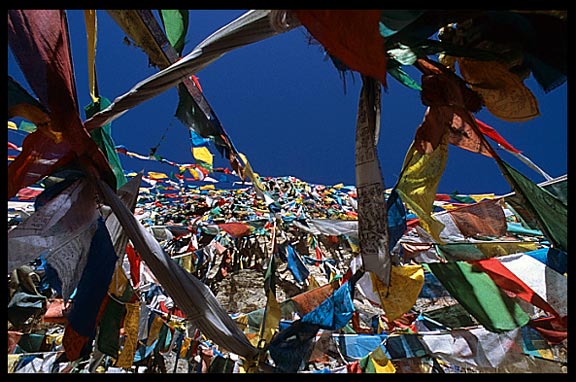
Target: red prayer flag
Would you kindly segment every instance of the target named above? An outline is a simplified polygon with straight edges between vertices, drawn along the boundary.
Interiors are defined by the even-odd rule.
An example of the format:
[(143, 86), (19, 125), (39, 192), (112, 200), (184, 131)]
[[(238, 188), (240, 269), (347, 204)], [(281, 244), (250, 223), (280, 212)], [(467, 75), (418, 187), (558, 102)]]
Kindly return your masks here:
[(377, 79), (386, 87), (386, 72), (387, 58), (384, 49), (384, 39), (379, 31), (380, 10), (294, 10), (299, 20), (315, 39), (323, 45), (328, 53), (338, 58), (349, 68), (362, 74)]
[(106, 158), (84, 127), (78, 112), (78, 107), (65, 10), (27, 10), (8, 10), (8, 42), (15, 57), (30, 86), (43, 106), (50, 111), (50, 130), (62, 135), (63, 142), (56, 142), (53, 136), (39, 129), (28, 135), (23, 142), (22, 152), (8, 167), (8, 198), (12, 197), (22, 188), (32, 184), (49, 174), (56, 168), (67, 164), (76, 158), (86, 171), (96, 177), (101, 177), (110, 185), (116, 186), (116, 179)]

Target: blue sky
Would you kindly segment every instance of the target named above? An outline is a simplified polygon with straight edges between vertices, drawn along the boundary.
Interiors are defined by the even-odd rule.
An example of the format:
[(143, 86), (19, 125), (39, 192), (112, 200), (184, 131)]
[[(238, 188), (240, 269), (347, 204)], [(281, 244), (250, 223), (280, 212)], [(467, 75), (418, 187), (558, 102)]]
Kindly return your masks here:
[[(246, 155), (254, 170), (261, 176), (293, 176), (310, 183), (331, 185), (339, 183), (355, 185), (354, 157), (356, 118), (361, 82), (359, 73), (347, 73), (344, 79), (324, 53), (320, 45), (310, 44), (304, 26), (228, 53), (196, 74), (207, 99), (238, 151)], [(541, 115), (529, 122), (511, 123), (495, 118), (485, 109), (475, 116), (494, 128), (510, 143), (553, 178), (567, 173), (567, 83), (546, 94), (531, 77), (525, 82), (537, 98)], [(178, 100), (175, 88), (137, 106), (112, 122), (112, 135), (116, 145), (124, 145), (130, 151), (145, 155), (158, 145), (157, 154), (176, 163), (193, 163), (188, 129), (174, 116)], [(404, 87), (388, 75), (388, 90), (383, 92), (380, 136), (378, 151), (385, 188), (393, 187), (401, 170), (404, 157), (424, 116), (425, 109), (418, 92)], [(149, 66), (146, 54), (137, 47), (124, 42), (125, 34), (105, 11), (99, 10), (96, 60), (99, 94), (111, 100), (128, 91), (138, 82), (157, 72), (157, 68)], [(512, 190), (492, 159), (450, 145), (447, 165), (438, 188), (439, 193), (458, 192), (468, 194), (491, 193), (504, 194)], [(83, 10), (70, 10), (68, 14), (77, 90), (80, 108), (89, 103), (86, 39)], [(243, 10), (196, 10), (190, 12), (189, 32), (183, 54), (187, 54), (210, 34), (242, 14)], [(119, 154), (125, 170), (172, 172), (175, 168), (161, 163), (135, 159)], [(544, 178), (504, 151), (498, 150), (502, 158), (533, 181), (542, 182)], [(8, 73), (24, 87), (29, 88), (8, 48)], [(229, 167), (228, 161), (214, 149), (215, 167)], [(22, 137), (9, 129), (8, 140), (21, 145)], [(419, 82), (419, 71), (407, 70)]]

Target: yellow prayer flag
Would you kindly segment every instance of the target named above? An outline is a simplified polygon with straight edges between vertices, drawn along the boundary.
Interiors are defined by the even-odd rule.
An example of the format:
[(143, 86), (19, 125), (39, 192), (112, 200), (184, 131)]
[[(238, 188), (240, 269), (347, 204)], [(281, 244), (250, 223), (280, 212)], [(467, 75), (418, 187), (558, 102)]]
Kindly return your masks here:
[(130, 368), (133, 363), (135, 353), (137, 349), (139, 324), (140, 304), (138, 303), (126, 303), (125, 306), (127, 310), (124, 320), (125, 338), (124, 344), (117, 361), (115, 365), (116, 367), (125, 368)]
[(485, 199), (493, 199), (495, 198), (495, 194), (494, 193), (490, 193), (488, 194), (481, 194), (469, 195), (469, 197), (473, 199), (475, 202), (479, 202), (484, 200)]
[(319, 283), (318, 282), (315, 277), (311, 274), (309, 276), (309, 283), (308, 290), (312, 290), (320, 287)]
[(488, 62), (466, 58), (459, 58), (460, 71), (463, 78), (470, 86), (473, 90), (479, 93), (486, 106), (486, 109), (499, 118), (511, 122), (522, 122), (530, 120), (540, 115), (537, 99), (532, 92), (518, 75), (512, 73), (504, 63), (493, 61)]
[(166, 174), (158, 172), (149, 171), (148, 173), (148, 177), (154, 180), (163, 179), (167, 179), (168, 177)]
[(181, 262), (182, 260), (182, 268), (183, 268), (190, 273), (194, 272), (194, 266), (192, 260), (192, 254), (187, 254), (186, 256), (182, 257)]
[(485, 243), (475, 243), (475, 246), (485, 255), (489, 258), (496, 257), (537, 250), (539, 246), (534, 242), (511, 242), (507, 243), (503, 242), (489, 242)]
[(193, 157), (194, 157), (196, 161), (207, 164), (211, 167), (213, 166), (213, 156), (210, 152), (207, 147), (193, 147), (192, 150)]
[(432, 210), (438, 186), (446, 164), (448, 153), (448, 134), (444, 134), (440, 143), (432, 153), (420, 153), (413, 142), (407, 153), (403, 168), (401, 177), (398, 181), (396, 188), (402, 200), (420, 219), (420, 226), (430, 234), (438, 242), (444, 244), (439, 235), (445, 226), (432, 216)]
[(148, 338), (147, 341), (146, 346), (151, 346), (156, 339), (158, 339), (160, 331), (164, 322), (164, 321), (160, 316), (156, 316), (153, 321), (149, 330)]
[(18, 130), (18, 128), (16, 124), (12, 121), (8, 121), (8, 127), (9, 129)]
[(88, 62), (89, 88), (91, 98), (94, 103), (98, 103), (98, 98), (96, 95), (96, 82), (95, 63), (96, 47), (97, 31), (96, 14), (96, 10), (84, 10), (84, 15), (86, 28), (87, 38)]
[(369, 361), (372, 363), (375, 373), (396, 373), (396, 369), (391, 361), (387, 357), (383, 351), (381, 346), (378, 346), (370, 355)]
[(212, 184), (209, 184), (199, 187), (200, 190), (214, 190), (215, 188), (216, 187)]
[(241, 158), (244, 163), (244, 169), (245, 173), (252, 182), (256, 188), (258, 190), (263, 192), (266, 190), (264, 185), (261, 183), (260, 178), (253, 170), (245, 155), (241, 153), (239, 153), (239, 154)]
[(190, 346), (191, 342), (192, 339), (189, 337), (184, 337), (180, 351), (179, 356), (180, 358), (185, 359), (186, 357), (187, 352)]
[(8, 354), (8, 358), (7, 371), (9, 373), (13, 373), (16, 365), (20, 358), (20, 354)]
[(121, 297), (125, 291), (129, 281), (120, 263), (119, 262), (116, 266), (111, 282), (110, 281), (108, 292), (113, 295), (117, 297)]
[(198, 180), (202, 178), (200, 175), (200, 172), (195, 169), (191, 167), (189, 167), (188, 170), (191, 175), (192, 175), (195, 180)]
[(373, 288), (380, 298), (381, 305), (386, 314), (387, 318), (391, 321), (395, 320), (399, 318), (413, 307), (417, 299), (424, 284), (424, 271), (422, 265), (408, 265), (404, 266), (392, 266), (389, 287), (387, 287), (380, 281), (376, 275), (370, 272)]
[(270, 288), (268, 294), (267, 305), (265, 311), (265, 316), (262, 323), (260, 342), (264, 341), (267, 345), (269, 343), (274, 335), (278, 331), (281, 314), (281, 309), (279, 304), (274, 294)]

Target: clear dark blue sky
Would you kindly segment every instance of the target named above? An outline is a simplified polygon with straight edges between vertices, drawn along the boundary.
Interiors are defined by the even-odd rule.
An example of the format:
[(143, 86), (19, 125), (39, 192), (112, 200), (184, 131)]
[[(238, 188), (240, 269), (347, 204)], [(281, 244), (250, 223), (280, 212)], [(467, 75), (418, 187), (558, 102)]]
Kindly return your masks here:
[[(303, 26), (286, 33), (230, 52), (197, 73), (205, 96), (237, 149), (246, 155), (254, 170), (261, 176), (294, 176), (310, 183), (331, 185), (339, 183), (355, 185), (355, 126), (361, 79), (358, 73), (347, 73), (345, 82), (319, 45), (310, 45)], [(567, 84), (546, 94), (531, 77), (525, 82), (538, 99), (541, 116), (528, 122), (512, 123), (497, 119), (485, 110), (478, 113), (477, 118), (494, 127), (505, 139), (554, 178), (567, 173)], [(112, 122), (112, 135), (116, 144), (126, 146), (128, 150), (146, 155), (158, 144), (157, 154), (169, 160), (180, 163), (193, 163), (188, 129), (174, 117), (178, 100), (175, 88), (137, 106)], [(382, 94), (381, 130), (378, 150), (385, 187), (390, 188), (396, 183), (405, 155), (424, 116), (425, 109), (418, 92), (404, 87), (388, 75), (388, 90)], [(137, 47), (124, 42), (124, 33), (106, 12), (99, 10), (97, 14), (98, 26), (96, 66), (100, 94), (112, 101), (132, 88), (135, 84), (157, 72), (157, 68), (148, 66), (147, 55)], [(439, 193), (461, 192), (466, 194), (489, 193), (503, 194), (512, 190), (492, 159), (450, 145), (447, 165), (438, 189)], [(68, 16), (79, 104), (81, 108), (89, 103), (86, 39), (83, 10), (70, 10)], [(207, 36), (242, 14), (244, 10), (200, 10), (190, 12), (189, 32), (183, 54), (187, 54)], [(120, 156), (125, 170), (172, 172), (174, 168), (165, 164)], [(503, 159), (534, 181), (541, 182), (544, 178), (504, 151), (498, 150)], [(24, 87), (30, 89), (8, 47), (8, 73)], [(228, 161), (214, 148), (215, 166), (229, 167)], [(9, 129), (8, 140), (19, 145), (22, 138)], [(419, 72), (408, 70), (416, 80), (420, 82)]]

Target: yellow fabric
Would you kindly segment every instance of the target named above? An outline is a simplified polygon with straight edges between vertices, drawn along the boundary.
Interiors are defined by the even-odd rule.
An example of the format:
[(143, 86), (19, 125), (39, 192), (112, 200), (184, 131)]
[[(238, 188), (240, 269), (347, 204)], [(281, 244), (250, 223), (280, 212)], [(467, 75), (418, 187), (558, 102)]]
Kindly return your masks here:
[(551, 349), (537, 349), (538, 352), (542, 358), (553, 361), (555, 360), (555, 358), (554, 354)]
[(140, 303), (126, 303), (125, 306), (127, 310), (124, 320), (125, 338), (124, 344), (117, 361), (115, 365), (116, 367), (125, 368), (130, 368), (133, 363), (135, 353), (137, 349), (139, 325)]
[(319, 283), (318, 282), (315, 277), (311, 274), (309, 276), (309, 283), (308, 290), (312, 290), (320, 287)]
[(370, 355), (369, 359), (372, 364), (374, 368), (376, 373), (396, 373), (396, 369), (393, 364), (386, 356), (381, 346), (378, 346)]
[(109, 286), (108, 292), (114, 296), (119, 297), (123, 295), (125, 291), (129, 281), (122, 267), (121, 263), (117, 263), (112, 279)]
[(357, 254), (360, 252), (359, 246), (351, 240), (348, 237), (347, 239), (348, 243), (351, 248), (351, 252)]
[(390, 286), (386, 287), (371, 271), (370, 274), (374, 291), (378, 294), (383, 309), (388, 319), (392, 321), (399, 318), (413, 307), (424, 284), (424, 271), (422, 265), (408, 265), (404, 266), (391, 266)]
[(209, 185), (205, 185), (198, 188), (201, 190), (214, 190), (215, 188), (215, 186), (211, 184), (207, 184)]
[(91, 98), (94, 103), (98, 102), (98, 98), (96, 95), (96, 82), (95, 65), (96, 43), (97, 30), (96, 17), (96, 10), (85, 10), (84, 15), (86, 27), (87, 39), (88, 61), (89, 89)]
[(40, 107), (26, 103), (19, 103), (8, 108), (8, 118), (17, 117), (21, 117), (29, 121), (35, 125), (37, 130), (56, 143), (61, 143), (63, 140), (62, 132), (54, 129), (51, 124), (51, 117), (43, 110)]
[(153, 321), (149, 330), (148, 338), (147, 341), (146, 346), (151, 346), (155, 340), (159, 338), (159, 333), (164, 323), (164, 321), (160, 316), (156, 316)]
[(444, 134), (440, 143), (434, 151), (428, 154), (423, 154), (418, 151), (413, 142), (408, 152), (404, 162), (402, 175), (397, 184), (397, 190), (403, 202), (418, 216), (420, 220), (419, 224), (425, 230), (439, 243), (443, 243), (439, 236), (444, 226), (441, 222), (437, 221), (432, 215), (432, 208), (438, 186), (445, 167), (448, 155), (448, 134)]
[(154, 180), (163, 179), (167, 179), (168, 177), (166, 174), (158, 172), (149, 171), (148, 173), (148, 177)]
[(538, 245), (533, 242), (515, 242), (505, 243), (499, 242), (493, 243), (487, 242), (489, 243), (475, 243), (476, 247), (484, 254), (489, 258), (508, 255), (518, 253), (533, 251), (538, 249)]
[(264, 341), (265, 345), (269, 343), (274, 335), (278, 331), (281, 314), (281, 309), (279, 304), (274, 294), (270, 288), (268, 294), (267, 305), (265, 311), (266, 316), (262, 322), (263, 326), (261, 330), (260, 342)]
[(253, 358), (255, 359), (244, 359), (241, 365), (239, 365), (239, 373), (259, 373), (258, 362), (258, 358)]
[(494, 193), (491, 193), (487, 194), (481, 194), (469, 195), (469, 197), (473, 199), (475, 202), (479, 202), (485, 199), (493, 199), (495, 198), (495, 194)]
[(192, 150), (193, 157), (194, 157), (196, 161), (208, 164), (212, 169), (213, 163), (213, 156), (210, 152), (207, 147), (193, 147)]
[(203, 176), (200, 176), (200, 172), (193, 168), (189, 167), (188, 170), (191, 175), (192, 175), (195, 180), (198, 180), (203, 178)]
[(46, 334), (45, 340), (47, 345), (52, 345), (59, 346), (62, 344), (63, 336), (64, 336), (63, 333), (61, 334)]
[(18, 128), (16, 124), (12, 121), (8, 121), (8, 127), (9, 129), (18, 130)]
[(181, 260), (182, 268), (183, 268), (190, 273), (194, 272), (194, 268), (193, 266), (191, 253), (181, 258)]
[(248, 316), (245, 314), (242, 315), (237, 317), (234, 320), (242, 331), (246, 332), (248, 328)]
[(258, 190), (264, 192), (265, 190), (265, 186), (261, 183), (260, 178), (258, 174), (254, 173), (252, 168), (247, 158), (244, 154), (240, 153), (239, 154), (239, 155), (244, 163), (244, 171), (246, 175), (252, 182), (257, 189)]
[(8, 373), (13, 373), (14, 371), (14, 369), (20, 357), (20, 354), (8, 354), (8, 362), (7, 369)]
[(192, 339), (188, 337), (184, 337), (181, 348), (179, 353), (179, 357), (182, 359), (184, 359), (186, 358), (186, 354), (190, 346), (191, 342)]
[(460, 58), (459, 62), (461, 75), (466, 82), (469, 83), (471, 88), (480, 94), (488, 110), (495, 116), (506, 121), (515, 122), (522, 122), (530, 120), (540, 115), (537, 99), (528, 87), (524, 84), (522, 79), (514, 73), (510, 72), (505, 64), (494, 61), (479, 61), (467, 58)]

